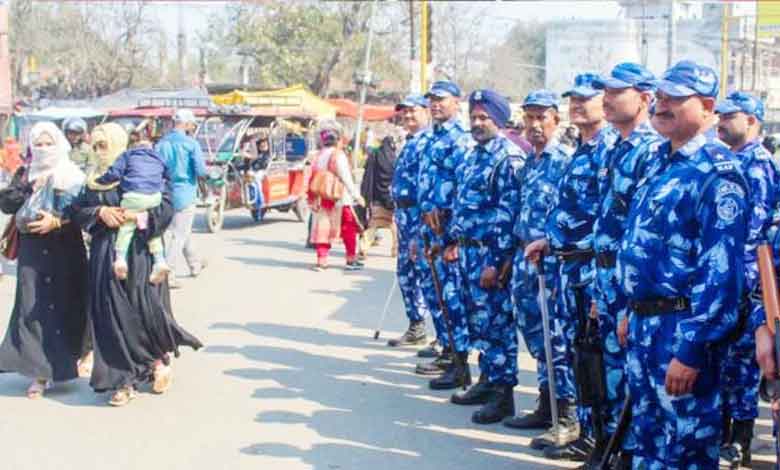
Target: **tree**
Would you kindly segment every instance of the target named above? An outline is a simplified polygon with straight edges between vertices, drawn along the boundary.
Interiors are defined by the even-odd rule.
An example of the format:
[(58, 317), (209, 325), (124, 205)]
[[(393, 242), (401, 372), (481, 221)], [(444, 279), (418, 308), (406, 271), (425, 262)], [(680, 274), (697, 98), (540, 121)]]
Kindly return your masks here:
[[(158, 75), (152, 72), (151, 55), (147, 53), (154, 46), (146, 38), (160, 38), (160, 27), (150, 20), (144, 2), (125, 2), (120, 6), (92, 6), (84, 8), (66, 4), (52, 5), (44, 3), (35, 3), (31, 0), (17, 0), (11, 3), (10, 20), (10, 43), (13, 79), (17, 94), (28, 94), (35, 90), (44, 96), (54, 98), (85, 98), (107, 94), (122, 88), (138, 84)], [(30, 83), (26, 80), (27, 66), (31, 56), (39, 64), (42, 72), (46, 72), (46, 81), (41, 83)]]
[(546, 24), (535, 22), (518, 22), (513, 26), (504, 42), (492, 50), (488, 67), (488, 71), (485, 75), (487, 85), (496, 89), (516, 99), (521, 99), (533, 90), (543, 87), (545, 82), (544, 72), (546, 49)]

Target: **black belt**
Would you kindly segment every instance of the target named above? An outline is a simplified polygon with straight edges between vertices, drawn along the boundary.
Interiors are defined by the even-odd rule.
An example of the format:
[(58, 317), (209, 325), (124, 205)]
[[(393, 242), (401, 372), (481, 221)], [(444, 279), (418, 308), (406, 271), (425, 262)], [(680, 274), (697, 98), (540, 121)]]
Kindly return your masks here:
[(463, 247), (480, 248), (487, 246), (488, 245), (480, 240), (464, 238), (458, 238), (458, 245)]
[(606, 252), (601, 252), (596, 254), (596, 263), (598, 267), (603, 268), (614, 268), (616, 265), (617, 256), (615, 251), (608, 251)]
[(638, 301), (629, 301), (629, 305), (633, 312), (640, 316), (653, 316), (665, 314), (682, 312), (690, 309), (690, 300), (685, 297), (667, 297), (655, 299)]
[(579, 261), (588, 262), (593, 259), (594, 254), (593, 250), (587, 249), (589, 250), (580, 250), (560, 251), (556, 251), (553, 253), (559, 260), (563, 262), (574, 261)]
[(405, 200), (395, 201), (395, 206), (400, 209), (406, 209), (413, 208), (417, 206), (417, 204), (415, 201)]

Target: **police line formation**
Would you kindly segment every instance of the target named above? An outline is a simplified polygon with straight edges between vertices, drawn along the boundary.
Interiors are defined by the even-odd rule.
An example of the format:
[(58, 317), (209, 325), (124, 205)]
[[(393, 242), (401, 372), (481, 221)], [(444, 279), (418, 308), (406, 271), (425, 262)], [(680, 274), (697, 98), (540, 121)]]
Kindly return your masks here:
[[(658, 77), (639, 64), (621, 62), (606, 76), (580, 74), (563, 97), (569, 100), (569, 120), (580, 132), (579, 145), (573, 150), (554, 139), (560, 120), (558, 95), (548, 90), (532, 91), (523, 102), (524, 135), (532, 149), (526, 153), (503, 132), (512, 114), (507, 100), (493, 90), (477, 90), (468, 95), (470, 132), (457, 119), (461, 89), (450, 81), (436, 81), (425, 95), (410, 95), (398, 104), (408, 135), (396, 165), (392, 188), (400, 240), (397, 273), (410, 328), (389, 346), (428, 345), (417, 354), (434, 360), (417, 365), (416, 373), (431, 376), (430, 389), (456, 389), (450, 400), (455, 405), (478, 405), (471, 418), (477, 424), (502, 423), (509, 428), (541, 430), (529, 445), (549, 458), (584, 461), (582, 468), (714, 469), (725, 463), (735, 468), (751, 463), (750, 447), (758, 411), (760, 373), (756, 350), (769, 338), (759, 286), (757, 246), (778, 244), (776, 217), (780, 201), (780, 170), (759, 139), (764, 112), (763, 102), (747, 93), (734, 92), (717, 102), (718, 77), (711, 68), (683, 60)], [(518, 382), (518, 329), (537, 366), (538, 398), (534, 412), (516, 416), (512, 389)], [(470, 351), (478, 351), (479, 378), (472, 378), (467, 361)], [(431, 316), (437, 340), (427, 344), (425, 316)]]

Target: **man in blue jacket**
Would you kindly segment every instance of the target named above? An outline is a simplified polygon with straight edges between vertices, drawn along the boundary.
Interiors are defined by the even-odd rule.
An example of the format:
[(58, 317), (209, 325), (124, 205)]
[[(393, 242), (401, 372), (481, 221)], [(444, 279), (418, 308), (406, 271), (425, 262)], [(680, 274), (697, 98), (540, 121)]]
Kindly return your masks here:
[(168, 231), (168, 264), (173, 269), (169, 279), (169, 287), (174, 288), (179, 287), (176, 278), (176, 260), (182, 251), (193, 277), (199, 275), (205, 264), (197, 255), (192, 243), (191, 234), (195, 211), (195, 205), (198, 177), (206, 176), (206, 166), (199, 143), (187, 133), (194, 133), (197, 125), (194, 114), (189, 109), (180, 109), (174, 115), (174, 128), (157, 143), (156, 148), (166, 165), (167, 171), (171, 178), (169, 182), (175, 213)]

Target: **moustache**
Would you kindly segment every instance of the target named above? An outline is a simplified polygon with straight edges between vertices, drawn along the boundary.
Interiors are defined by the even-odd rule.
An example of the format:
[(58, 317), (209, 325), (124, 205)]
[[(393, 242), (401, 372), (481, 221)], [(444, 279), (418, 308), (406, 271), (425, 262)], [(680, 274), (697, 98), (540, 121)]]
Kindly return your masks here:
[(657, 117), (668, 119), (670, 119), (674, 118), (674, 113), (673, 113), (670, 111), (664, 111), (660, 112), (656, 112), (655, 115)]

